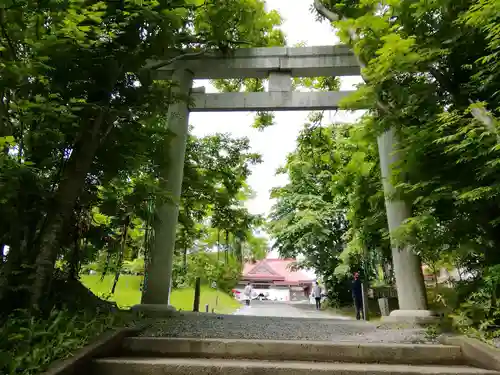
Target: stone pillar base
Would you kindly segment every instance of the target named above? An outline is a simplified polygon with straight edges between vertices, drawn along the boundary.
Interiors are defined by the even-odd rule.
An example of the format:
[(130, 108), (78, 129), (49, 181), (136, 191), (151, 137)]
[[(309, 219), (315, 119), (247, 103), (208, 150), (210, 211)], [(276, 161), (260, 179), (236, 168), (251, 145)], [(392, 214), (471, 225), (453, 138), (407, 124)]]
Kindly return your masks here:
[(176, 310), (174, 306), (163, 304), (138, 304), (131, 307), (131, 311), (135, 313), (140, 314), (146, 317), (155, 318), (166, 318), (171, 316), (175, 314)]
[(434, 324), (439, 322), (439, 316), (434, 312), (430, 310), (393, 310), (389, 316), (383, 316), (381, 320), (382, 324), (399, 324), (420, 325), (418, 326)]

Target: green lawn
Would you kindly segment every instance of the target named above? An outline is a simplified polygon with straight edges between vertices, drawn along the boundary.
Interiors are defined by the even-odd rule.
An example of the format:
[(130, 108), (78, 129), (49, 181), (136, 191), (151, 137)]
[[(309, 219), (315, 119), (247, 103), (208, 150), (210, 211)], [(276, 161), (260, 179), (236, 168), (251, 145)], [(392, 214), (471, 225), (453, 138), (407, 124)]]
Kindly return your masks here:
[[(81, 275), (81, 282), (95, 294), (103, 298), (109, 297), (109, 300), (116, 302), (120, 308), (128, 308), (139, 303), (141, 298), (140, 285), (143, 277), (128, 275), (121, 275), (114, 296), (109, 294), (114, 280), (114, 275), (107, 275), (101, 283), (100, 279), (100, 275)], [(206, 303), (210, 305), (210, 310), (214, 307), (216, 313), (232, 313), (241, 306), (239, 302), (232, 297), (222, 292), (217, 291), (202, 285), (201, 296), (200, 310), (204, 311)], [(179, 310), (186, 311), (192, 311), (194, 295), (194, 288), (181, 289), (173, 290), (171, 296), (171, 304)], [(218, 296), (218, 307), (214, 306)]]

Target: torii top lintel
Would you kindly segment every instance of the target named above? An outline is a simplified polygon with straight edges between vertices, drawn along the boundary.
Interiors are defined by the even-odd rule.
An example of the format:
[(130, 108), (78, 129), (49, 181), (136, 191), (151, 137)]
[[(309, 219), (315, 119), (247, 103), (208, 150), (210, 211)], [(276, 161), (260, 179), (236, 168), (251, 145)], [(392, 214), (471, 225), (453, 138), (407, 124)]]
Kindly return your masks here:
[[(260, 78), (267, 78), (270, 72), (287, 72), (292, 77), (351, 76), (360, 74), (360, 68), (353, 53), (347, 46), (341, 45), (334, 46), (282, 47), (244, 48), (236, 50), (228, 57), (216, 52), (206, 53), (202, 55), (188, 56), (177, 60), (156, 70), (155, 79), (170, 79), (174, 70), (187, 69), (194, 73), (194, 79)], [(151, 62), (152, 66), (158, 62)]]

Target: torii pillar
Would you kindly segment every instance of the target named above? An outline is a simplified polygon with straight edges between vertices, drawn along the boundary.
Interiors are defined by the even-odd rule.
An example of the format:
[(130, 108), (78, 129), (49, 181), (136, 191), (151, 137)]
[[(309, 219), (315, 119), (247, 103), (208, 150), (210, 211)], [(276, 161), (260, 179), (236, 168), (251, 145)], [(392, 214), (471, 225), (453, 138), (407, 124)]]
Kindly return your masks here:
[(391, 182), (393, 165), (402, 159), (399, 149), (399, 140), (393, 127), (377, 137), (382, 180), (384, 191), (387, 218), (391, 241), (393, 263), (398, 297), (399, 309), (392, 311), (388, 317), (384, 317), (383, 321), (394, 322), (419, 323), (425, 324), (434, 322), (436, 318), (435, 313), (427, 309), (427, 297), (423, 277), (420, 257), (409, 247), (399, 247), (394, 237), (394, 231), (398, 229), (406, 219), (411, 218), (411, 206), (396, 195), (396, 190)]
[(188, 100), (193, 82), (193, 73), (185, 69), (180, 69), (173, 73), (172, 80), (175, 86), (171, 88), (173, 96), (179, 96), (174, 103), (169, 104), (167, 120), (167, 126), (172, 134), (168, 137), (169, 141), (165, 146), (168, 166), (162, 173), (162, 187), (170, 196), (168, 201), (156, 208), (155, 217), (153, 225), (154, 235), (145, 272), (145, 279), (141, 303), (133, 307), (134, 310), (147, 313), (171, 311), (175, 310), (170, 306), (170, 297), (172, 277), (173, 261), (182, 184), (186, 145), (188, 136), (189, 116)]

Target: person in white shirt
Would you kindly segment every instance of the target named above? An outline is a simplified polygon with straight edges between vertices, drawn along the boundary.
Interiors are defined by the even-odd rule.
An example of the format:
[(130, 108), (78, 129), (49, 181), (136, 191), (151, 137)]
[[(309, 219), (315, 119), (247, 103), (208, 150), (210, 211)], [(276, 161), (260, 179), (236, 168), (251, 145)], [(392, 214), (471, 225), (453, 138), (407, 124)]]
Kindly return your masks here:
[(316, 306), (316, 310), (320, 310), (321, 306), (321, 298), (322, 293), (321, 288), (318, 281), (313, 287), (313, 290), (312, 295), (315, 299)]
[(243, 292), (244, 298), (247, 306), (250, 306), (251, 297), (252, 291), (252, 287), (250, 283), (248, 283), (245, 287), (244, 291)]

